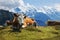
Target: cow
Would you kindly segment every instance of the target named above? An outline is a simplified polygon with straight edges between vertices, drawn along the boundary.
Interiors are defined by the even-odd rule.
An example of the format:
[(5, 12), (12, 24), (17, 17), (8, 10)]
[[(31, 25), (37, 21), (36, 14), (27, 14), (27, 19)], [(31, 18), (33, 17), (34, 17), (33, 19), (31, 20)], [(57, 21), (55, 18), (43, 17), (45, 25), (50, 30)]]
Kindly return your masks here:
[(18, 15), (14, 13), (14, 16), (13, 21), (7, 20), (6, 22), (8, 26), (11, 25), (13, 26), (11, 27), (13, 30), (14, 31), (20, 31), (20, 30), (22, 26), (19, 22), (18, 17), (20, 15)]
[(36, 24), (35, 20), (26, 16), (24, 18), (24, 22), (22, 26), (22, 28), (26, 28), (28, 25), (32, 25), (36, 27), (37, 27)]
[[(23, 21), (21, 20), (22, 18), (20, 16), (18, 20), (19, 22), (18, 23), (20, 23), (22, 27), (22, 28), (26, 28), (27, 26), (33, 25), (36, 28), (37, 26), (35, 20), (26, 16), (23, 17)], [(17, 22), (15, 21), (15, 23), (14, 22), (15, 19), (13, 19), (13, 22), (10, 21), (7, 21), (7, 23), (8, 25), (16, 25), (15, 23)], [(21, 16), (21, 15), (20, 15)], [(22, 23), (21, 23), (22, 22)]]
[(60, 25), (60, 22), (54, 21), (48, 21), (48, 26), (53, 26)]

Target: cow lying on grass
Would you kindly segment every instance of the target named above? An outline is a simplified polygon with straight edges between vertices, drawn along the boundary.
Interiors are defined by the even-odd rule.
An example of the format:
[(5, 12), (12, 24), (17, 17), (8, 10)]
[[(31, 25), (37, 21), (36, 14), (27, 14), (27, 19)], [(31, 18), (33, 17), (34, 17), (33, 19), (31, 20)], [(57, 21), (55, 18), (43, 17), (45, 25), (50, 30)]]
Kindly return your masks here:
[(53, 26), (60, 25), (60, 22), (54, 21), (48, 21), (48, 26)]
[(24, 18), (24, 22), (22, 26), (22, 28), (26, 28), (28, 26), (32, 25), (36, 28), (37, 27), (36, 24), (35, 20), (30, 18), (26, 16)]
[[(30, 26), (30, 25), (34, 26), (35, 28), (37, 27), (36, 24), (35, 20), (26, 16), (24, 16), (23, 24), (21, 24), (22, 28), (26, 28), (27, 26)], [(16, 25), (15, 23), (9, 21), (7, 21), (7, 23), (8, 25), (13, 25), (14, 24)], [(17, 22), (15, 21), (17, 23)], [(16, 20), (16, 19), (15, 19)], [(18, 23), (19, 23), (19, 22)]]

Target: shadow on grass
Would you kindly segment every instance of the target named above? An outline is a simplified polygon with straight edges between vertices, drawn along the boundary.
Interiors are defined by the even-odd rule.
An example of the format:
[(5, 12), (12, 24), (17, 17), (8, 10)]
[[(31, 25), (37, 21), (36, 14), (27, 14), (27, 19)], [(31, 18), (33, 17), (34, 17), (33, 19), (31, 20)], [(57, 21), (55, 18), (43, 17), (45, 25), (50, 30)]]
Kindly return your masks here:
[(33, 27), (28, 27), (24, 29), (30, 31), (42, 32), (42, 31), (37, 28)]
[(8, 30), (3, 30), (5, 29), (1, 30), (0, 31), (0, 35), (3, 35), (8, 34), (9, 35), (13, 33), (14, 34), (19, 33), (21, 32), (15, 31), (10, 30), (12, 29)]

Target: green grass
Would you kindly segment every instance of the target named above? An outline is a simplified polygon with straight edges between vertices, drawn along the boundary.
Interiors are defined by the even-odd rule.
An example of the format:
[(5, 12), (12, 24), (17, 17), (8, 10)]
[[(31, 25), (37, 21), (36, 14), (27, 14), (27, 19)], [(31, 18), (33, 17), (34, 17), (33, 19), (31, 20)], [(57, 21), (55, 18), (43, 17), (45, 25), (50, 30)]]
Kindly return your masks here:
[(51, 27), (50, 26), (46, 27), (42, 27), (36, 28), (30, 27), (23, 29), (21, 29), (21, 32), (11, 32), (12, 29), (7, 27), (8, 28), (4, 29), (0, 30), (0, 40), (57, 40), (55, 39), (59, 40), (60, 38), (60, 30), (56, 30), (55, 27)]

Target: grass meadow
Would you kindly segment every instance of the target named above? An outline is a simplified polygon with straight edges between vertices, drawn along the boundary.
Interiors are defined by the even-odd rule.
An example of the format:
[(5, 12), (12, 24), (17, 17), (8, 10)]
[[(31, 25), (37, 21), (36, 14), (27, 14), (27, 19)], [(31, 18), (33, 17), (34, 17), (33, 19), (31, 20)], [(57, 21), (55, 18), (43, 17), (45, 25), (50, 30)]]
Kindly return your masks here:
[(0, 29), (0, 40), (60, 40), (60, 28), (58, 26), (54, 27), (56, 26), (51, 26), (43, 27), (39, 26), (38, 28), (30, 27), (30, 26), (26, 28), (22, 29), (21, 28), (21, 32), (12, 32), (12, 29), (9, 27), (11, 26), (4, 28), (5, 29)]

